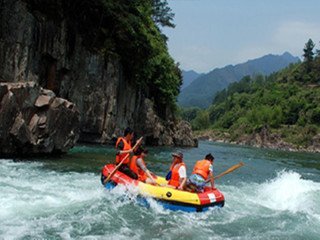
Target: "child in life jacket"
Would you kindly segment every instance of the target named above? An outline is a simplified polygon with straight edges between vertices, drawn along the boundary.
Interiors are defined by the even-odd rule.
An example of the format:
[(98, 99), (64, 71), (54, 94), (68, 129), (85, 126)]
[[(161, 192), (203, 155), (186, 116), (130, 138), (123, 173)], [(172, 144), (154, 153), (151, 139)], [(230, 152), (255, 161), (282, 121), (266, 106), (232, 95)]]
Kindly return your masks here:
[(137, 174), (138, 178), (138, 180), (149, 184), (156, 184), (156, 181), (153, 179), (152, 174), (146, 167), (144, 160), (148, 152), (149, 151), (145, 148), (141, 146), (140, 146), (135, 153), (135, 154), (130, 161), (130, 169)]

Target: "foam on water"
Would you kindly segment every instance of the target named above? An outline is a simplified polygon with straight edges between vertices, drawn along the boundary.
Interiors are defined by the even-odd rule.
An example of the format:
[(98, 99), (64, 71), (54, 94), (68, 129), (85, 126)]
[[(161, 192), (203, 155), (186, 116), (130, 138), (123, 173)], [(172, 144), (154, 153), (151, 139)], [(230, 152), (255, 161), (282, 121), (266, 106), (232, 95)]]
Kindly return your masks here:
[(93, 196), (98, 196), (102, 194), (102, 189), (92, 188), (92, 185), (96, 178), (94, 174), (88, 173), (86, 174), (72, 173), (57, 175), (57, 172), (39, 170), (42, 164), (32, 163), (24, 164), (20, 163), (12, 168), (11, 169), (12, 163), (8, 162), (9, 163), (0, 165), (5, 168), (6, 176), (0, 179), (0, 187), (3, 194), (0, 200), (1, 204), (4, 208), (1, 212), (0, 219), (4, 219), (19, 215), (33, 215), (41, 215), (50, 212), (55, 212), (57, 209), (91, 200)]
[(304, 212), (312, 215), (315, 214), (319, 214), (320, 206), (320, 183), (314, 182), (310, 180), (302, 179), (300, 174), (292, 171), (287, 171), (283, 170), (283, 171), (277, 173), (277, 177), (260, 185), (257, 192), (257, 199), (261, 205), (274, 210), (283, 211), (289, 211), (293, 213)]
[[(278, 172), (276, 177), (270, 180), (268, 180), (260, 184), (257, 183), (243, 184), (237, 187), (233, 186), (228, 186), (228, 191), (224, 194), (227, 198), (230, 191), (231, 195), (231, 201), (235, 201), (242, 205), (243, 209), (250, 209), (250, 211), (255, 212), (260, 209), (259, 213), (265, 208), (275, 212), (288, 211), (294, 214), (298, 212), (302, 212), (319, 219), (318, 217), (320, 213), (320, 183), (309, 180), (303, 179), (299, 173), (283, 170)], [(229, 199), (227, 199), (227, 205)]]
[(28, 238), (95, 239), (142, 239), (146, 238), (163, 239), (258, 239), (263, 232), (263, 239), (278, 238), (289, 236), (296, 238), (303, 236), (311, 238), (320, 234), (320, 183), (302, 178), (298, 172), (281, 170), (273, 179), (266, 180), (261, 183), (252, 182), (235, 185), (221, 184), (217, 181), (217, 186), (226, 198), (226, 206), (221, 209), (212, 209), (203, 213), (195, 213), (175, 212), (165, 209), (153, 199), (147, 198), (149, 208), (140, 205), (136, 197), (137, 191), (129, 193), (123, 185), (110, 190), (105, 189), (100, 182), (100, 176), (94, 173), (58, 172), (46, 168), (44, 163), (31, 162), (25, 163), (5, 160), (0, 163), (0, 239), (24, 239)]
[[(304, 236), (307, 239), (311, 239), (320, 234), (320, 183), (304, 179), (297, 172), (284, 170), (278, 172), (276, 177), (261, 183), (241, 183), (237, 186), (231, 185), (217, 185), (224, 195), (226, 200), (225, 207), (215, 212), (216, 219), (209, 215), (210, 223), (220, 230), (225, 229), (228, 233), (228, 238), (234, 234), (239, 235), (246, 239), (259, 239), (259, 232), (263, 234), (261, 239), (269, 239), (273, 238), (280, 239), (290, 236), (294, 239)], [(233, 230), (241, 225), (241, 230), (239, 229), (233, 234)], [(225, 233), (221, 232), (220, 237)]]
[(43, 164), (32, 162), (25, 163), (1, 160), (0, 173), (6, 173), (0, 175), (0, 220), (2, 226), (0, 230), (0, 239), (10, 239), (10, 236), (14, 236), (13, 239), (17, 239), (21, 236), (40, 236), (49, 229), (66, 224), (65, 219), (72, 219), (71, 215), (84, 209), (90, 211), (93, 202), (105, 197), (105, 193), (102, 189), (97, 187), (97, 176), (91, 173), (78, 173), (74, 172), (61, 174), (56, 172), (43, 169)]

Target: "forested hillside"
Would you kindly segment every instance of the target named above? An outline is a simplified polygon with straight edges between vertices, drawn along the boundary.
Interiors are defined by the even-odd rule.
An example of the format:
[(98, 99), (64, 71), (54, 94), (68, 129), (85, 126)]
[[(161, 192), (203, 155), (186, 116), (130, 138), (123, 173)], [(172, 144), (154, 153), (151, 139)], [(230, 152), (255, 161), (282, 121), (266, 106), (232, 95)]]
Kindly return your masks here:
[(199, 130), (210, 129), (223, 136), (228, 136), (231, 141), (235, 141), (245, 135), (249, 135), (258, 131), (264, 126), (269, 126), (272, 133), (276, 133), (283, 140), (298, 146), (306, 147), (310, 143), (310, 139), (320, 133), (320, 58), (319, 51), (313, 52), (314, 43), (310, 39), (304, 49), (304, 63), (291, 64), (288, 68), (273, 74), (267, 76), (259, 75), (254, 77), (246, 76), (241, 81), (230, 84), (226, 90), (218, 92), (211, 106), (207, 110), (202, 110), (195, 108), (184, 110), (181, 113), (184, 118), (191, 121), (194, 130)]

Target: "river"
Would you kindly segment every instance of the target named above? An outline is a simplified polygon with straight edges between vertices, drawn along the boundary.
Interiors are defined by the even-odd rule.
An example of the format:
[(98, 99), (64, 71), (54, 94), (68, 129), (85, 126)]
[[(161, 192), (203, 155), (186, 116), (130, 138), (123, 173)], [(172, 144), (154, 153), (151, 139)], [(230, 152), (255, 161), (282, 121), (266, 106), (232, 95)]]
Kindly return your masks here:
[(2, 159), (0, 163), (0, 239), (148, 239), (319, 239), (320, 233), (320, 161), (319, 154), (285, 152), (251, 147), (201, 141), (198, 148), (150, 147), (146, 162), (149, 169), (157, 175), (165, 176), (172, 162), (171, 152), (182, 149), (189, 176), (196, 161), (201, 159), (209, 152), (215, 156), (214, 174), (218, 175), (240, 162), (245, 162), (242, 167), (216, 180), (215, 185), (224, 195), (226, 200), (223, 208), (215, 208), (203, 213), (189, 213), (166, 210), (150, 199), (150, 207), (141, 206), (134, 198), (126, 198), (123, 188), (118, 187), (111, 191), (104, 188), (100, 182), (101, 170), (105, 164), (115, 162), (113, 146), (78, 145), (66, 155), (59, 158), (33, 159), (22, 160)]

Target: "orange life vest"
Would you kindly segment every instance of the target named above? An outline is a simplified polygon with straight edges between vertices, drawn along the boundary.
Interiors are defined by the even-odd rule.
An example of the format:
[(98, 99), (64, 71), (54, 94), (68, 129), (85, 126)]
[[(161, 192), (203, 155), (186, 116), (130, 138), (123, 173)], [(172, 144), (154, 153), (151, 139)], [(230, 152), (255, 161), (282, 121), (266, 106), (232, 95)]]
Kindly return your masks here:
[[(179, 171), (180, 167), (184, 166), (185, 168), (185, 163), (183, 162), (176, 164), (174, 162), (170, 168), (170, 171), (172, 171), (172, 176), (168, 183), (170, 185), (177, 187), (181, 186), (180, 185), (179, 179), (180, 179)], [(177, 167), (173, 167), (177, 165), (178, 165)]]
[(209, 160), (205, 159), (198, 161), (195, 166), (193, 171), (192, 174), (197, 174), (201, 175), (206, 181), (208, 178), (209, 168), (211, 164), (211, 162)]
[[(127, 142), (124, 138), (120, 137), (119, 137), (116, 143), (116, 150), (118, 145), (121, 139), (123, 141), (124, 145), (123, 151), (130, 150), (132, 148), (131, 145), (131, 141)], [(116, 162), (117, 164), (121, 162), (123, 159), (124, 158), (128, 155), (130, 155), (130, 153), (126, 153), (128, 154), (116, 155)], [(129, 157), (122, 163), (124, 164), (128, 164), (129, 162)]]
[(143, 183), (147, 178), (147, 176), (145, 172), (143, 172), (143, 171), (139, 166), (138, 168), (137, 161), (139, 157), (141, 159), (144, 166), (146, 166), (144, 161), (142, 157), (140, 156), (134, 155), (131, 160), (130, 169), (135, 172), (138, 176), (138, 180), (142, 181)]

